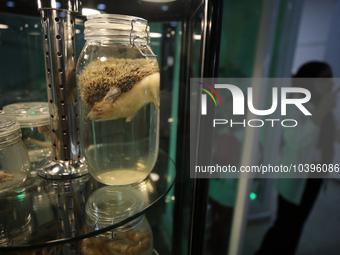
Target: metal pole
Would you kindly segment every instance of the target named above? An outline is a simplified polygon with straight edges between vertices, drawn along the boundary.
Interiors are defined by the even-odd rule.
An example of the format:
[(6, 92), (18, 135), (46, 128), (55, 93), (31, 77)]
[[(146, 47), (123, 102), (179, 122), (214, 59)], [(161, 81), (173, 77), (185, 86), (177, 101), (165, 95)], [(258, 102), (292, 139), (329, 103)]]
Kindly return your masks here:
[[(80, 178), (64, 180), (65, 181), (57, 180), (52, 181), (50, 180), (44, 180), (42, 183), (47, 192), (58, 206), (57, 209), (57, 214), (59, 226), (58, 233), (60, 237), (67, 238), (79, 236), (79, 235), (84, 233), (84, 228), (86, 215), (85, 211), (86, 197), (86, 193), (90, 191), (91, 177), (88, 175)], [(78, 243), (68, 243), (58, 248), (63, 250), (62, 254), (68, 255), (69, 254), (77, 254), (78, 250)]]
[(41, 162), (37, 166), (37, 172), (41, 177), (55, 179), (77, 177), (87, 173), (87, 168), (81, 156), (79, 142), (79, 121), (77, 109), (78, 101), (77, 94), (75, 64), (75, 20), (80, 4), (78, 0), (60, 1), (58, 7), (56, 1), (52, 0), (38, 0), (38, 8), (41, 12), (42, 22), (42, 30), (43, 34), (47, 88), (49, 105), (52, 143), (52, 157)]

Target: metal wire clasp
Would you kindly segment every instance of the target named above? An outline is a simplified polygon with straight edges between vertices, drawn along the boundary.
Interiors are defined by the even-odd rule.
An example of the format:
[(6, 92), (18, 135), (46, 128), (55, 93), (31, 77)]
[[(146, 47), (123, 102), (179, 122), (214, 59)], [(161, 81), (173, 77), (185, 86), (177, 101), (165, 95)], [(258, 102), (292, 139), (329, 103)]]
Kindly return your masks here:
[[(134, 19), (131, 21), (130, 40), (130, 44), (131, 46), (135, 46), (141, 54), (142, 56), (147, 57), (156, 57), (158, 56), (154, 54), (150, 46), (149, 47), (150, 38), (150, 34), (148, 28), (148, 24), (146, 23), (145, 29), (146, 37), (141, 37), (135, 34), (134, 27), (134, 23), (135, 23), (142, 20), (139, 19)], [(136, 38), (137, 39), (142, 39), (143, 41), (146, 40), (146, 44), (139, 44), (135, 43)], [(142, 51), (140, 47), (143, 47), (147, 49), (151, 52), (150, 54), (146, 54)]]

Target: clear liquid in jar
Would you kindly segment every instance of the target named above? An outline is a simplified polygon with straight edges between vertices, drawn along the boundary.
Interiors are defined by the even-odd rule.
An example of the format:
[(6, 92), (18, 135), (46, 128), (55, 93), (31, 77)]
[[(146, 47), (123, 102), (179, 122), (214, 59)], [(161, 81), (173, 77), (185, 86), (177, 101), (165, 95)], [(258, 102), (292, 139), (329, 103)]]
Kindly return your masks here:
[(87, 127), (82, 129), (81, 134), (84, 153), (88, 166), (90, 172), (95, 179), (103, 183), (110, 185), (123, 185), (132, 184), (144, 180), (151, 171), (155, 164), (158, 154), (158, 132), (159, 126), (158, 119), (159, 111), (154, 105), (149, 103), (141, 108), (130, 122), (122, 118), (114, 120), (100, 121), (95, 121), (87, 119), (83, 124)]

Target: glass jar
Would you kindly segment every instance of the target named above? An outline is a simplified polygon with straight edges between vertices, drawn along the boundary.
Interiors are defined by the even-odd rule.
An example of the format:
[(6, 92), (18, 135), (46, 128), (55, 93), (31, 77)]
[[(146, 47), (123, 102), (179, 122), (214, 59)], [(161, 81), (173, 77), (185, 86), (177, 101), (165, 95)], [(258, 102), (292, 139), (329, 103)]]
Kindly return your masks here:
[(20, 125), (15, 118), (3, 115), (0, 115), (0, 193), (21, 183), (27, 178), (29, 171), (30, 167), (30, 163), (27, 150), (21, 138), (21, 132)]
[(11, 104), (3, 107), (3, 112), (7, 115), (11, 116), (16, 117), (20, 124), (22, 132), (22, 139), (26, 145), (31, 163), (33, 168), (35, 164), (45, 159), (51, 155), (51, 144), (50, 139), (51, 135), (50, 130), (50, 123), (49, 114), (48, 103), (44, 102), (27, 102), (21, 103)]
[[(84, 255), (91, 254), (102, 253), (116, 255), (151, 255), (153, 251), (153, 237), (150, 225), (143, 214), (135, 219), (121, 226), (94, 237), (83, 240), (80, 244), (80, 254)], [(128, 218), (141, 211), (143, 207), (143, 199), (138, 190), (128, 189), (116, 189), (112, 186), (107, 186), (96, 191), (91, 195), (85, 207), (86, 215), (86, 232), (98, 230), (118, 223)], [(106, 196), (109, 196), (109, 201)]]
[(0, 247), (3, 247), (17, 245), (26, 244), (30, 241), (32, 236), (32, 232), (34, 228), (34, 220), (32, 216), (32, 204), (29, 198), (29, 195), (21, 192), (14, 188), (13, 192), (6, 192), (6, 194), (0, 197)]
[(146, 20), (140, 18), (122, 15), (90, 15), (85, 23), (85, 35), (86, 43), (80, 55), (77, 65), (77, 80), (80, 103), (79, 107), (81, 148), (87, 161), (89, 172), (98, 181), (110, 185), (125, 185), (139, 182), (146, 178), (153, 168), (157, 159), (159, 138), (159, 91), (160, 81), (158, 64), (155, 56), (149, 46), (149, 28)]

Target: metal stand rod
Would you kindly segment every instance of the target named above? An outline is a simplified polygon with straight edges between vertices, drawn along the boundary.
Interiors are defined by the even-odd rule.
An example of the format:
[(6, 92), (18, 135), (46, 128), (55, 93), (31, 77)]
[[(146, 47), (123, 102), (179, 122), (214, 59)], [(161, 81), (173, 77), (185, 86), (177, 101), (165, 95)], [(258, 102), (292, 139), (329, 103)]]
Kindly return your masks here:
[[(74, 179), (66, 180), (62, 181), (58, 180), (55, 181), (47, 180), (43, 184), (49, 195), (55, 199), (55, 202), (58, 206), (57, 213), (59, 224), (58, 234), (61, 237), (67, 238), (79, 236), (79, 235), (84, 233), (85, 218), (86, 218), (85, 208), (86, 200), (85, 202), (86, 193), (89, 189), (89, 185), (91, 184), (91, 179), (89, 175), (83, 177)], [(78, 250), (78, 243), (67, 243), (61, 247), (57, 247), (62, 249), (62, 254), (68, 255), (69, 254), (77, 254)]]
[(44, 46), (46, 76), (50, 117), (52, 144), (52, 157), (41, 162), (37, 166), (37, 172), (42, 177), (54, 179), (77, 177), (87, 173), (87, 169), (81, 156), (79, 142), (79, 119), (77, 109), (78, 102), (76, 82), (75, 57), (75, 18), (78, 11), (79, 3), (77, 0), (67, 1), (62, 1), (60, 6), (57, 10), (55, 1), (39, 0), (38, 5), (42, 18), (42, 27)]

